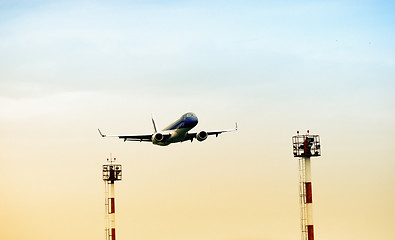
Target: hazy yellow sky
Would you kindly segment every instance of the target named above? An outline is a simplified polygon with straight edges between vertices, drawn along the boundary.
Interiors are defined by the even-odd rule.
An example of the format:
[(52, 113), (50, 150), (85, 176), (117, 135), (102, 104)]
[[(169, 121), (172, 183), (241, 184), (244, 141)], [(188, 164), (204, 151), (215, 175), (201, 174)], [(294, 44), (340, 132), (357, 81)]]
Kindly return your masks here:
[[(394, 5), (386, 1), (362, 1), (356, 4), (339, 1), (285, 1), (281, 3), (266, 1), (118, 1), (111, 3), (100, 1), (0, 1), (0, 179), (2, 183), (0, 198), (0, 239), (20, 240), (29, 239), (104, 239), (104, 186), (101, 169), (110, 152), (123, 167), (123, 180), (116, 184), (117, 212), (117, 239), (164, 240), (283, 240), (299, 239), (298, 160), (292, 156), (291, 137), (299, 130), (321, 135), (322, 156), (312, 160), (314, 216), (316, 238), (321, 240), (344, 239), (370, 240), (375, 239), (393, 240), (395, 236), (395, 81), (395, 28)], [(153, 131), (149, 114), (154, 113), (159, 127), (164, 127), (188, 111), (195, 112), (200, 120), (196, 130), (229, 129), (238, 121), (239, 131), (210, 138), (203, 142), (184, 143), (161, 147), (150, 144), (100, 138), (97, 128), (108, 134), (149, 133)]]

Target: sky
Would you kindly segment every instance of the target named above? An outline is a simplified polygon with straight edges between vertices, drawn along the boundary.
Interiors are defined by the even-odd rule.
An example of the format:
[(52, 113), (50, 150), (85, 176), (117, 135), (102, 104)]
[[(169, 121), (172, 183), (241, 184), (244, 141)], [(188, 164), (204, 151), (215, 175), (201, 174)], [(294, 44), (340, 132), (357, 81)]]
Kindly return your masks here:
[[(322, 156), (312, 160), (314, 234), (317, 239), (378, 239), (391, 240), (395, 238), (395, 155), (393, 148), (395, 141), (395, 5), (390, 1), (176, 1), (0, 1), (0, 180), (2, 184), (0, 196), (0, 238), (13, 240), (28, 239), (104, 239), (104, 183), (102, 179), (102, 166), (111, 153), (123, 167), (123, 180), (116, 183), (116, 226), (118, 239), (165, 240), (283, 240), (300, 239), (298, 184), (298, 159), (292, 156), (292, 137), (298, 131), (321, 135)], [(154, 112), (159, 127), (165, 127), (184, 113), (195, 112), (200, 120), (195, 130), (230, 129), (237, 122), (240, 130), (199, 142), (176, 144), (164, 147), (148, 143), (124, 142), (115, 138), (100, 138), (97, 127), (107, 134), (151, 133), (153, 129), (150, 117)]]

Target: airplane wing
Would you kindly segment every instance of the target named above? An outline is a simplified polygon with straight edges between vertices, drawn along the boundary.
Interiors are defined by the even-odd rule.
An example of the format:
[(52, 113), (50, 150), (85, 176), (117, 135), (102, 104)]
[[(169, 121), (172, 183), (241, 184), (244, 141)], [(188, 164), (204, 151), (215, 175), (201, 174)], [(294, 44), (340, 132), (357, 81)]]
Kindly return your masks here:
[(106, 135), (101, 133), (100, 129), (98, 129), (99, 132), (102, 137), (117, 137), (124, 140), (125, 141), (138, 141), (142, 142), (143, 141), (147, 142), (151, 142), (152, 136), (154, 134), (142, 134), (124, 135)]
[[(216, 135), (217, 138), (219, 134), (226, 132), (237, 131), (238, 129), (237, 122), (236, 125), (234, 129), (219, 130), (209, 131), (206, 132), (208, 136), (209, 135)], [(198, 132), (190, 132), (192, 133), (187, 133), (187, 135), (185, 139), (183, 140), (185, 141), (189, 140), (192, 141), (197, 136)]]

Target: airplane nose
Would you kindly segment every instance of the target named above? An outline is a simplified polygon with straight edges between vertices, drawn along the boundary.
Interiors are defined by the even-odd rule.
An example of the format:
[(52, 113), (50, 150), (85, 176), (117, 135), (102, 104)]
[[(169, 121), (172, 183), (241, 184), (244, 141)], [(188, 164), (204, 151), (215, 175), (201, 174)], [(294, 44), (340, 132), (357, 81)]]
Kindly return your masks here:
[(197, 124), (198, 120), (196, 116), (192, 116), (188, 118), (190, 119), (189, 120), (192, 122), (196, 122)]
[(188, 117), (184, 120), (186, 120), (185, 122), (188, 127), (193, 127), (197, 125), (198, 121), (197, 117), (195, 116), (191, 116), (189, 117)]

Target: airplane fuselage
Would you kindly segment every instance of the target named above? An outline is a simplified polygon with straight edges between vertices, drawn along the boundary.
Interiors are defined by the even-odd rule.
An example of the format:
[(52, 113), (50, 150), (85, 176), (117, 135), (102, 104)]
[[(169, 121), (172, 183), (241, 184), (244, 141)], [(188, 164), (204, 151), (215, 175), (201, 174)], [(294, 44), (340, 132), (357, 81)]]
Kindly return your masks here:
[[(152, 137), (152, 143), (158, 145), (164, 146), (177, 142), (181, 142), (185, 140), (187, 136), (187, 133), (198, 124), (198, 120), (197, 116), (193, 113), (187, 113), (183, 115), (179, 118), (179, 119), (168, 126), (158, 133), (153, 134)], [(163, 137), (163, 139), (160, 138)], [(160, 134), (159, 136), (157, 135)], [(162, 140), (160, 141), (157, 140)]]

